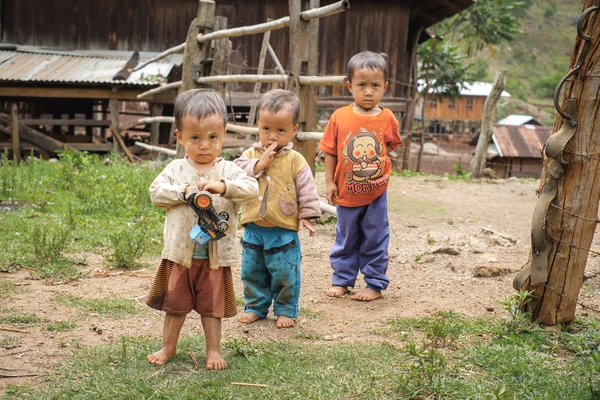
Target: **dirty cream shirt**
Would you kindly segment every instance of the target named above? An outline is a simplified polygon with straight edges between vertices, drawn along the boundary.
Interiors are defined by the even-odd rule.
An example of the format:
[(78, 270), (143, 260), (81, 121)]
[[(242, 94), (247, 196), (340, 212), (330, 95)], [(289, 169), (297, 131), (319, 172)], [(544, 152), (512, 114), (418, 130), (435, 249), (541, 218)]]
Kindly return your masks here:
[(216, 164), (209, 170), (203, 174), (199, 174), (187, 157), (183, 159), (178, 159), (171, 161), (155, 179), (150, 187), (151, 202), (155, 205), (167, 211), (164, 229), (164, 248), (162, 254), (162, 258), (184, 266), (190, 269), (195, 245), (189, 234), (191, 230), (197, 223), (198, 219), (197, 215), (184, 199), (185, 191), (188, 186), (196, 186), (202, 180), (219, 180), (225, 183), (226, 189), (224, 195), (212, 194), (213, 206), (217, 212), (226, 212), (229, 216), (229, 227), (224, 238), (217, 241), (208, 241), (208, 251), (211, 269), (216, 269), (220, 266), (238, 266), (240, 261), (240, 251), (238, 241), (236, 237), (237, 231), (238, 212), (241, 205), (257, 198), (258, 186), (256, 179), (248, 177), (244, 171), (231, 162), (218, 158)]

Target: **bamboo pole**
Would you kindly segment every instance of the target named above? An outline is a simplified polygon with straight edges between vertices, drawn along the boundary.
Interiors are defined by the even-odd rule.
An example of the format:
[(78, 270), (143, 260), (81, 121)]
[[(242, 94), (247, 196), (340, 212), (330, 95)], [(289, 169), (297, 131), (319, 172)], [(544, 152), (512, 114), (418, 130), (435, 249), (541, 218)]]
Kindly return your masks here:
[(347, 0), (342, 0), (327, 6), (325, 6), (304, 11), (300, 13), (300, 20), (307, 21), (320, 18), (325, 17), (339, 13), (344, 11), (350, 8), (350, 2)]
[(119, 127), (120, 130), (127, 130), (139, 125), (143, 125), (153, 123), (172, 123), (175, 121), (174, 117), (162, 116), (158, 116), (154, 117), (147, 117), (139, 119), (136, 121), (126, 124), (121, 124)]
[(268, 22), (247, 26), (228, 29), (213, 32), (205, 35), (199, 34), (197, 37), (199, 43), (204, 43), (213, 40), (223, 38), (243, 36), (248, 35), (262, 33), (273, 30), (281, 29), (290, 26), (290, 17), (286, 16), (279, 19)]
[(11, 104), (12, 128), (12, 143), (13, 159), (17, 164), (20, 163), (21, 159), (19, 131), (18, 108), (16, 103)]
[(298, 80), (301, 85), (312, 86), (345, 86), (346, 76), (299, 76)]
[[(271, 31), (268, 31), (264, 34), (262, 43), (257, 74), (261, 76), (264, 72), (264, 68), (267, 54)], [(257, 101), (258, 96), (259, 97), (261, 86), (261, 82), (257, 82), (255, 85), (252, 97), (250, 110), (248, 120), (248, 126), (253, 126), (255, 121)], [(248, 147), (250, 143), (249, 144), (246, 140), (245, 147)]]
[(172, 156), (176, 156), (177, 153), (176, 150), (161, 147), (149, 145), (145, 143), (137, 141), (136, 140), (135, 145), (153, 151), (163, 153)]
[(285, 75), (285, 71), (271, 45), (268, 41), (267, 43), (267, 49), (273, 61), (276, 65), (276, 72), (278, 72)]
[(247, 74), (243, 75), (226, 75), (210, 76), (197, 78), (196, 82), (200, 84), (225, 83), (236, 83), (240, 82), (255, 83), (259, 82), (262, 83), (285, 83), (287, 79), (287, 75), (264, 75)]
[(138, 95), (137, 96), (138, 99), (143, 99), (154, 95), (158, 93), (159, 93), (173, 89), (178, 88), (182, 85), (182, 81), (175, 81), (177, 82), (172, 82), (144, 92)]
[(145, 66), (165, 58), (171, 54), (180, 53), (184, 51), (186, 42), (176, 46), (168, 49), (156, 56), (140, 64), (133, 69), (133, 71), (137, 71), (145, 67)]
[(238, 125), (230, 124), (228, 123), (226, 127), (226, 131), (245, 135), (257, 135), (258, 133), (258, 128), (254, 127), (250, 127)]
[(322, 140), (323, 132), (298, 132), (296, 135), (296, 139), (299, 141), (303, 142), (314, 141), (318, 141)]

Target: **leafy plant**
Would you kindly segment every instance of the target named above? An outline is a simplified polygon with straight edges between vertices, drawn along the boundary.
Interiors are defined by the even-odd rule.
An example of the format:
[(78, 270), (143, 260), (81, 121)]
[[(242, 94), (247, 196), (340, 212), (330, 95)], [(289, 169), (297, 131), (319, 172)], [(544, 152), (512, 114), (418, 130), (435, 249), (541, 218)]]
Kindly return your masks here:
[(129, 224), (126, 228), (121, 229), (120, 231), (109, 234), (109, 238), (112, 244), (111, 248), (112, 252), (108, 260), (113, 263), (115, 267), (128, 270), (138, 269), (146, 266), (138, 261), (145, 251), (147, 246), (148, 218), (141, 217), (134, 223)]

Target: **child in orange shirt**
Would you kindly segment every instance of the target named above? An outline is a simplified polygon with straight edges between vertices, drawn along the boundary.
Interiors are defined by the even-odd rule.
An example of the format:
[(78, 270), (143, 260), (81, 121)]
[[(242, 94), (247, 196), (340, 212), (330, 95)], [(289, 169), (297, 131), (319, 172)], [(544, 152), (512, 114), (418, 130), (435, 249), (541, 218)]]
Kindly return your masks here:
[(348, 65), (348, 80), (346, 84), (354, 99), (354, 103), (336, 110), (333, 114), (318, 147), (325, 152), (326, 193), (328, 202), (336, 205), (338, 217), (335, 241), (330, 254), (330, 260), (333, 271), (331, 288), (325, 292), (329, 297), (341, 297), (349, 291), (349, 287), (354, 287), (359, 270), (363, 273), (367, 287), (353, 295), (351, 299), (361, 301), (371, 301), (382, 297), (381, 291), (387, 289), (389, 280), (386, 274), (388, 265), (388, 249), (390, 233), (387, 211), (387, 198), (386, 193), (391, 170), (391, 163), (386, 152), (395, 149), (402, 143), (399, 133), (399, 124), (391, 111), (378, 105), (388, 85), (386, 78), (386, 63), (382, 56), (366, 50), (352, 57)]

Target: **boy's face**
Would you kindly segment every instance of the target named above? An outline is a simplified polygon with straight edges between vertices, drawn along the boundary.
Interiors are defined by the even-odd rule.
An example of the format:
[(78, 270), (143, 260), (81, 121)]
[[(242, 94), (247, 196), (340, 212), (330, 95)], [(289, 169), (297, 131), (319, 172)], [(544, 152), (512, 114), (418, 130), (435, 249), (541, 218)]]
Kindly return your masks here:
[(357, 104), (364, 109), (370, 109), (376, 106), (380, 101), (388, 86), (388, 82), (384, 81), (384, 72), (378, 69), (362, 68), (354, 71), (351, 81), (347, 81), (346, 84), (354, 99)]
[(222, 115), (214, 114), (206, 118), (199, 120), (193, 117), (187, 116), (182, 118), (181, 130), (176, 130), (176, 135), (179, 142), (190, 159), (200, 164), (206, 164), (210, 163), (220, 154), (225, 135), (225, 129)]
[(289, 143), (298, 131), (298, 125), (293, 122), (294, 116), (292, 111), (288, 108), (284, 108), (276, 113), (272, 113), (264, 109), (259, 111), (258, 119), (257, 123), (259, 131), (259, 139), (262, 145), (267, 148), (274, 143), (277, 143), (276, 151), (278, 151)]

